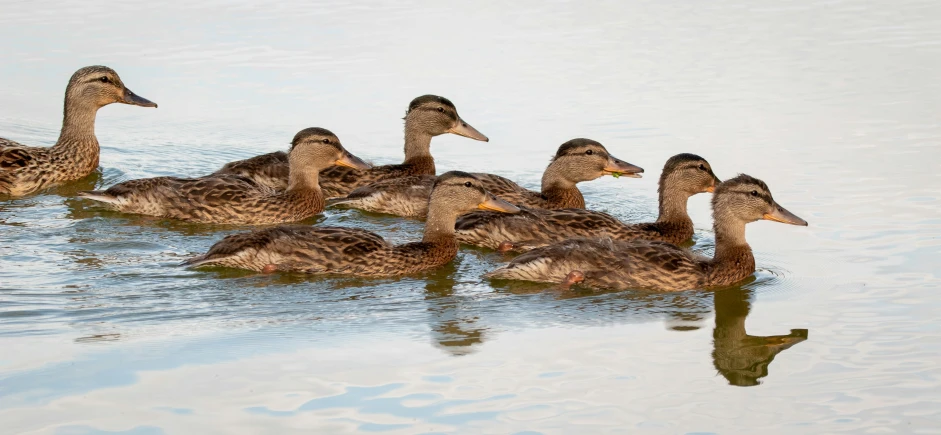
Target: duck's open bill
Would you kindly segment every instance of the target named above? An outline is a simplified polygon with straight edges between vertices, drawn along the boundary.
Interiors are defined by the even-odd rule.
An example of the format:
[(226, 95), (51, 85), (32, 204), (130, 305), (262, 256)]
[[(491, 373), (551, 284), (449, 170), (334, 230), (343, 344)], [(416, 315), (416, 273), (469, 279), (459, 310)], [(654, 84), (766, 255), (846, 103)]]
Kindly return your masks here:
[(479, 209), (508, 213), (517, 213), (521, 210), (516, 206), (502, 199), (496, 197), (491, 194), (488, 195), (488, 199), (478, 205)]
[(610, 155), (602, 171), (606, 174), (614, 175), (615, 177), (624, 176), (635, 178), (641, 178), (641, 174), (645, 171), (640, 167), (629, 163)]
[(151, 107), (156, 108), (159, 106), (157, 104), (137, 95), (129, 89), (125, 88), (124, 91), (123, 103), (132, 105), (136, 105), (146, 107)]
[(794, 225), (803, 226), (808, 226), (808, 222), (793, 214), (776, 203), (773, 203), (773, 212), (763, 214), (763, 219)]
[(473, 139), (481, 141), (488, 142), (489, 141), (488, 137), (484, 135), (463, 120), (459, 118), (457, 125), (448, 130), (448, 132)]
[(359, 158), (347, 152), (344, 156), (337, 160), (336, 160), (335, 164), (339, 166), (343, 166), (361, 170), (370, 169), (372, 166)]

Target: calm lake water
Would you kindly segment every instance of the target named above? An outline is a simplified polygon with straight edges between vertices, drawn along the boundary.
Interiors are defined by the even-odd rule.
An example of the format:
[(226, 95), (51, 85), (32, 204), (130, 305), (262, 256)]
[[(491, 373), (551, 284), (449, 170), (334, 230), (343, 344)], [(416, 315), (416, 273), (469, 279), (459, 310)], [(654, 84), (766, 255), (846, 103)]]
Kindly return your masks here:
[[(941, 151), (941, 2), (932, 1), (826, 2), (791, 6), (776, 2), (507, 2), (282, 2), (263, 7), (252, 2), (5, 2), (0, 17), (0, 136), (33, 145), (52, 145), (58, 136), (64, 87), (73, 70), (92, 63), (112, 66), (133, 91), (160, 104), (157, 110), (112, 104), (98, 112), (97, 133), (102, 146), (100, 175), (50, 192), (0, 204), (0, 433), (54, 434), (300, 433), (479, 434), (662, 433), (941, 433)], [(760, 222), (748, 226), (759, 269), (751, 283), (725, 291), (565, 293), (530, 284), (492, 286), (479, 276), (507, 259), (492, 251), (464, 249), (450, 266), (424, 275), (385, 280), (329, 279), (181, 269), (175, 264), (240, 228), (199, 226), (111, 212), (74, 196), (75, 192), (140, 177), (204, 175), (230, 160), (285, 148), (296, 131), (313, 125), (331, 129), (353, 153), (381, 164), (402, 161), (402, 117), (410, 99), (429, 92), (449, 97), (466, 120), (492, 139), (486, 144), (454, 136), (437, 137), (432, 147), (439, 169), (495, 172), (536, 188), (551, 153), (570, 137), (599, 139), (617, 156), (648, 169), (644, 179), (604, 179), (582, 184), (589, 206), (634, 222), (655, 217), (658, 173), (667, 157), (684, 151), (703, 155), (722, 179), (744, 172), (766, 180), (779, 203), (810, 222), (807, 228)], [(366, 227), (398, 242), (419, 239), (421, 222), (332, 209), (309, 223)], [(708, 194), (689, 202), (697, 232), (695, 249), (710, 254), (713, 243)]]

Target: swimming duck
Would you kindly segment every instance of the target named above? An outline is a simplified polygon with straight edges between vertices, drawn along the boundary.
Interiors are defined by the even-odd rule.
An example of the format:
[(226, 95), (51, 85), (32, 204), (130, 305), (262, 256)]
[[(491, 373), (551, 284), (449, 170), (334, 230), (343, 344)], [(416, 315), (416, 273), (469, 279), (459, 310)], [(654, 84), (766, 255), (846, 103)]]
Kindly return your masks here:
[(671, 157), (665, 164), (659, 180), (659, 216), (656, 222), (648, 223), (626, 224), (606, 213), (581, 209), (541, 210), (524, 208), (518, 215), (504, 215), (480, 211), (461, 216), (456, 225), (457, 238), (461, 243), (506, 251), (525, 251), (576, 237), (608, 237), (615, 240), (657, 240), (675, 244), (680, 244), (690, 239), (694, 233), (693, 223), (687, 212), (687, 202), (690, 197), (701, 192), (712, 192), (719, 181), (706, 160), (696, 155), (684, 153)]
[(264, 272), (289, 271), (317, 274), (339, 274), (376, 277), (404, 275), (435, 268), (451, 261), (457, 255), (458, 243), (454, 236), (454, 223), (459, 215), (478, 208), (510, 213), (518, 212), (518, 208), (486, 191), (479, 180), (471, 174), (454, 171), (441, 175), (435, 184), (422, 241), (393, 246), (376, 234), (357, 228), (299, 226), (282, 226), (229, 236), (214, 245), (207, 253), (185, 261), (184, 265), (195, 266), (210, 265), (232, 267)]
[(81, 192), (78, 196), (106, 203), (109, 207), (124, 212), (150, 215), (202, 223), (237, 224), (272, 224), (302, 220), (322, 212), (325, 204), (318, 181), (320, 171), (334, 164), (359, 169), (369, 169), (369, 165), (346, 151), (333, 133), (323, 128), (307, 128), (295, 134), (289, 154), (290, 170), (288, 189), (279, 191), (260, 184), (249, 178), (237, 175), (218, 175), (192, 179), (167, 177), (133, 180), (118, 184), (104, 191)]
[[(588, 139), (573, 139), (562, 144), (542, 176), (542, 192), (536, 192), (525, 189), (509, 179), (494, 174), (474, 173), (488, 191), (518, 206), (543, 209), (585, 208), (585, 200), (576, 185), (581, 182), (593, 180), (605, 175), (625, 176), (639, 178), (643, 172), (641, 168), (618, 159), (611, 155), (601, 143)], [(356, 189), (344, 198), (333, 201), (332, 204), (344, 207), (408, 217), (424, 217), (427, 212), (428, 200), (435, 177), (431, 176), (413, 176), (381, 181)]]
[(515, 258), (509, 263), (485, 275), (492, 279), (510, 279), (569, 284), (580, 282), (589, 287), (611, 289), (642, 289), (673, 291), (731, 285), (748, 277), (755, 271), (755, 260), (751, 249), (745, 239), (745, 224), (762, 219), (797, 225), (806, 226), (807, 222), (786, 210), (774, 201), (766, 183), (747, 175), (740, 175), (718, 185), (712, 198), (715, 237), (715, 256), (710, 260), (668, 243), (652, 241), (639, 241), (627, 242), (608, 239), (573, 239), (532, 250)]
[(53, 147), (29, 147), (7, 139), (0, 138), (0, 193), (14, 197), (27, 195), (49, 187), (86, 177), (98, 167), (99, 157), (99, 144), (95, 135), (95, 120), (98, 109), (112, 103), (119, 103), (156, 108), (157, 104), (139, 96), (128, 89), (115, 71), (105, 66), (89, 66), (77, 70), (70, 79), (65, 92), (64, 118), (60, 136)]
[[(490, 140), (463, 120), (458, 114), (454, 104), (446, 98), (433, 95), (425, 95), (416, 98), (410, 102), (405, 118), (405, 160), (402, 164), (377, 166), (364, 170), (342, 167), (332, 167), (324, 170), (320, 175), (320, 182), (326, 199), (344, 196), (357, 187), (381, 180), (417, 175), (434, 175), (436, 172), (434, 160), (430, 153), (430, 145), (432, 137), (447, 133), (451, 133), (477, 140), (486, 142)], [(234, 174), (246, 176), (262, 184), (281, 190), (286, 188), (288, 181), (287, 155), (283, 152), (275, 152), (229, 163), (214, 174)]]

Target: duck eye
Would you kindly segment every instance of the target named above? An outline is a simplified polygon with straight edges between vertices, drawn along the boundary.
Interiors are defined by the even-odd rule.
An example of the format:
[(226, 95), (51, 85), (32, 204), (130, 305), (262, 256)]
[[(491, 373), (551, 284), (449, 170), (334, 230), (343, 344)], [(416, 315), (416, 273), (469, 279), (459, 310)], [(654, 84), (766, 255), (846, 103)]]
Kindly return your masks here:
[(586, 151), (586, 155), (591, 155), (593, 154), (593, 150), (590, 150), (590, 149)]
[(325, 144), (329, 144), (330, 142), (331, 141), (327, 138), (325, 138), (321, 141)]
[(700, 164), (699, 166), (699, 170), (700, 169), (704, 171), (706, 170), (706, 168), (704, 164)]
[(468, 181), (464, 183), (464, 186), (468, 187), (472, 187), (472, 183)]
[(438, 112), (442, 113), (444, 112), (444, 108), (442, 107), (438, 107), (437, 110)]
[(103, 83), (109, 83), (110, 81), (108, 77), (104, 76), (103, 76), (98, 79), (98, 80)]
[(756, 191), (758, 190), (753, 190), (750, 194), (755, 197), (758, 197), (759, 195), (760, 194)]

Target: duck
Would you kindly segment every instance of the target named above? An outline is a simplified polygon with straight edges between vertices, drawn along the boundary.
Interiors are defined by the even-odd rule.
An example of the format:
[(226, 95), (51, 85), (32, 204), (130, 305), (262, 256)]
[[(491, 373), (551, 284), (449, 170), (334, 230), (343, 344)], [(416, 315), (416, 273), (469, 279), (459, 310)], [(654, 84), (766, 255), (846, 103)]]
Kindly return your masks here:
[[(640, 178), (644, 169), (616, 158), (600, 143), (591, 139), (577, 138), (563, 143), (552, 158), (542, 178), (542, 192), (531, 191), (502, 176), (484, 173), (474, 173), (488, 191), (520, 207), (535, 209), (585, 208), (585, 199), (576, 185), (581, 182), (593, 180), (605, 175), (622, 176)], [(429, 197), (435, 176), (426, 175), (399, 178), (381, 181), (358, 188), (345, 197), (331, 201), (332, 206), (360, 209), (366, 211), (406, 217), (423, 218), (427, 213)]]
[(136, 94), (129, 89), (114, 70), (105, 66), (88, 66), (78, 69), (71, 77), (65, 91), (63, 124), (57, 142), (51, 147), (30, 147), (8, 139), (0, 138), (0, 195), (22, 197), (44, 189), (86, 177), (98, 167), (100, 148), (95, 133), (95, 119), (99, 108), (114, 103), (156, 108), (157, 104)]
[(439, 267), (452, 261), (458, 252), (458, 243), (454, 236), (454, 223), (459, 215), (475, 209), (483, 209), (516, 214), (518, 208), (486, 191), (478, 178), (466, 172), (452, 171), (442, 175), (435, 183), (422, 241), (393, 246), (379, 235), (358, 228), (287, 225), (230, 235), (215, 244), (204, 254), (187, 260), (182, 264), (190, 267), (219, 266), (244, 269), (260, 272), (298, 272), (312, 274), (335, 274), (365, 277), (391, 277), (411, 274)]
[(743, 174), (719, 184), (712, 197), (715, 240), (715, 254), (713, 258), (706, 258), (675, 245), (659, 241), (619, 241), (608, 238), (576, 238), (534, 249), (514, 258), (508, 263), (484, 275), (487, 279), (500, 279), (558, 283), (567, 288), (575, 283), (591, 288), (616, 290), (637, 289), (660, 291), (673, 291), (714, 288), (732, 285), (752, 275), (755, 270), (755, 259), (751, 248), (745, 240), (745, 225), (758, 220), (769, 220), (793, 225), (808, 226), (807, 222), (782, 207), (774, 200), (768, 187), (762, 180)]
[[(324, 170), (320, 175), (321, 187), (327, 199), (345, 196), (355, 188), (377, 181), (416, 175), (435, 175), (436, 171), (434, 160), (430, 152), (430, 145), (433, 137), (447, 133), (455, 134), (487, 143), (490, 139), (478, 131), (460, 117), (454, 104), (446, 98), (434, 95), (424, 95), (413, 99), (410, 103), (405, 116), (405, 161), (400, 164), (377, 166), (364, 170), (345, 167), (332, 167)], [(232, 174), (246, 176), (260, 183), (278, 190), (286, 189), (288, 182), (288, 159), (286, 153), (280, 151), (228, 163), (213, 175)]]
[(335, 165), (366, 170), (371, 166), (345, 150), (336, 135), (324, 128), (312, 127), (300, 131), (293, 138), (288, 156), (290, 164), (289, 183), (286, 190), (279, 191), (260, 184), (247, 177), (236, 175), (220, 175), (192, 178), (161, 177), (133, 180), (117, 184), (105, 190), (80, 192), (79, 196), (106, 204), (110, 208), (122, 212), (148, 215), (200, 223), (250, 225), (274, 224), (299, 221), (322, 213), (325, 203), (318, 181), (320, 170)]
[(694, 232), (693, 223), (687, 212), (687, 200), (694, 195), (705, 192), (713, 192), (719, 181), (708, 161), (696, 154), (682, 153), (668, 159), (659, 178), (659, 216), (655, 222), (627, 224), (604, 212), (581, 209), (568, 209), (550, 210), (523, 208), (520, 214), (506, 215), (476, 211), (463, 216), (456, 222), (456, 236), (462, 244), (506, 251), (525, 251), (576, 237), (608, 237), (614, 240), (658, 240), (673, 244), (680, 244), (691, 239)]

